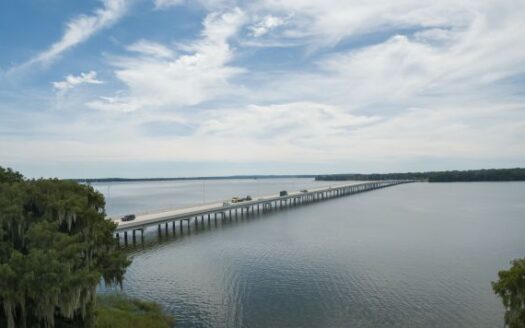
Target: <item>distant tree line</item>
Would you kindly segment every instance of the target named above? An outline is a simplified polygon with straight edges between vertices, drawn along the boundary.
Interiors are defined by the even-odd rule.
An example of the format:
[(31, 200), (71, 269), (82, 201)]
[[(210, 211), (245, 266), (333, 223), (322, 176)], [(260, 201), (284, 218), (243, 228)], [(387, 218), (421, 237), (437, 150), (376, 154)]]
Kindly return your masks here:
[(514, 168), (510, 169), (492, 169), (470, 170), (458, 171), (460, 170), (448, 171), (414, 172), (402, 173), (372, 174), (345, 174), (319, 175), (315, 177), (316, 180), (325, 181), (332, 181), (355, 180), (359, 181), (374, 180), (418, 180), (432, 182), (463, 182), (486, 181), (525, 181), (525, 168)]
[(234, 176), (221, 176), (199, 177), (187, 177), (171, 178), (167, 177), (153, 178), (119, 178), (115, 177), (111, 178), (100, 178), (78, 179), (72, 179), (73, 181), (80, 182), (90, 183), (97, 182), (101, 182), (105, 183), (110, 182), (142, 182), (159, 181), (200, 180), (215, 180), (238, 179), (265, 179), (288, 178), (314, 178), (316, 175), (236, 175)]

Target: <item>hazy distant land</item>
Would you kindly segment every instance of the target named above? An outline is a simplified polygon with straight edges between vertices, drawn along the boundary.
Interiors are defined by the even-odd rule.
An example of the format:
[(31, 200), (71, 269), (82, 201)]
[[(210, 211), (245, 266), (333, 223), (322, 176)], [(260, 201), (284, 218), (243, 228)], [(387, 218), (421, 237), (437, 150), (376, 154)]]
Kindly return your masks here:
[(222, 176), (198, 177), (169, 177), (147, 178), (122, 178), (116, 177), (106, 178), (74, 179), (74, 181), (90, 183), (97, 182), (132, 182), (155, 181), (199, 180), (249, 179), (308, 178), (314, 178), (319, 181), (347, 181), (390, 180), (388, 179), (403, 180), (407, 179), (433, 182), (437, 182), (502, 181), (525, 181), (525, 168), (512, 168), (508, 169), (490, 169), (468, 170), (435, 171), (423, 172), (387, 173), (376, 173), (368, 174), (350, 173), (346, 174), (306, 175), (244, 175)]
[(321, 181), (337, 181), (356, 180), (360, 181), (367, 180), (386, 180), (391, 179), (402, 180), (406, 179), (415, 180), (419, 180), (431, 182), (465, 182), (498, 181), (525, 181), (525, 168), (512, 168), (510, 169), (491, 169), (469, 170), (465, 170), (418, 172), (397, 173), (375, 174), (343, 174), (321, 175), (316, 176), (315, 179)]

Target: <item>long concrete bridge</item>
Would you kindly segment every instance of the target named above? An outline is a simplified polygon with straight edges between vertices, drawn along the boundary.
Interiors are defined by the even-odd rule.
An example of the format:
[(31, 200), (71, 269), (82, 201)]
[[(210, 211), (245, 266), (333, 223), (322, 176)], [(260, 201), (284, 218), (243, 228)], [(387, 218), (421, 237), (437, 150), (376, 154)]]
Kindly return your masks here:
[(250, 201), (244, 201), (236, 203), (226, 202), (220, 202), (143, 214), (137, 214), (135, 219), (131, 221), (122, 221), (118, 218), (111, 218), (118, 224), (115, 234), (119, 241), (122, 233), (126, 244), (128, 239), (128, 233), (131, 233), (134, 240), (138, 231), (142, 238), (145, 228), (157, 225), (160, 234), (163, 225), (167, 233), (170, 224), (175, 232), (178, 224), (182, 232), (184, 226), (190, 227), (192, 223), (196, 226), (203, 225), (207, 222), (230, 219), (247, 214), (257, 214), (282, 208), (298, 206), (329, 199), (378, 189), (414, 181), (410, 180), (391, 180), (389, 181), (378, 181), (354, 184), (344, 184), (335, 186), (290, 192), (286, 196), (272, 195), (258, 197)]

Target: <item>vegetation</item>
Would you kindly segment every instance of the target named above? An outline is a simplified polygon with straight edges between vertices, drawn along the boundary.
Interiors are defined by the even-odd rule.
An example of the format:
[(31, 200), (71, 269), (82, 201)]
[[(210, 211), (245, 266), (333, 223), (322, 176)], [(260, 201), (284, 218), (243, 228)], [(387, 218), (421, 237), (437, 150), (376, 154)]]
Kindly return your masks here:
[(315, 180), (332, 180), (336, 181), (347, 180), (355, 180), (359, 181), (374, 180), (421, 180), (431, 182), (459, 182), (482, 181), (525, 181), (525, 168), (513, 168), (511, 169), (484, 169), (480, 170), (452, 171), (419, 172), (399, 173), (375, 174), (344, 174), (324, 175), (316, 176)]
[(174, 319), (170, 316), (164, 314), (161, 307), (158, 304), (130, 298), (118, 295), (106, 295), (97, 297), (96, 316), (96, 322), (95, 326), (98, 328), (147, 328), (151, 327), (158, 328), (165, 328), (172, 327), (174, 323)]
[(511, 262), (512, 266), (509, 270), (503, 270), (498, 273), (499, 279), (497, 282), (492, 282), (492, 287), (494, 291), (501, 299), (506, 311), (504, 319), (505, 321), (505, 326), (511, 328), (525, 328), (525, 259), (519, 259)]
[(235, 175), (233, 176), (220, 176), (198, 177), (189, 177), (169, 178), (165, 177), (153, 178), (103, 178), (81, 179), (74, 179), (74, 181), (86, 183), (101, 182), (107, 183), (108, 182), (140, 182), (163, 181), (175, 181), (198, 180), (216, 180), (239, 179), (264, 179), (287, 178), (314, 178), (316, 175)]
[(62, 181), (55, 179), (25, 180), (21, 174), (0, 167), (0, 327), (90, 327), (94, 325), (95, 290), (102, 278), (106, 284), (121, 284), (125, 269), (129, 264), (127, 257), (116, 247), (113, 235), (116, 225), (105, 218), (105, 202), (102, 195), (89, 186), (80, 185), (72, 181)]

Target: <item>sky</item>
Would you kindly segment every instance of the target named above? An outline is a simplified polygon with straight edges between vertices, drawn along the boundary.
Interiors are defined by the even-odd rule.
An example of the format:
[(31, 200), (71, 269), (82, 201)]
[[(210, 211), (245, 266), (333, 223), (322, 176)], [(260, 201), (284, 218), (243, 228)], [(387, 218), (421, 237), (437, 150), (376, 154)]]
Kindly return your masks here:
[(350, 0), (230, 0), (5, 0), (0, 2), (0, 166), (11, 167), (30, 177), (88, 178), (97, 177), (168, 177), (255, 174), (309, 174), (393, 172), (516, 167), (525, 167), (525, 0), (382, 0), (372, 1)]

